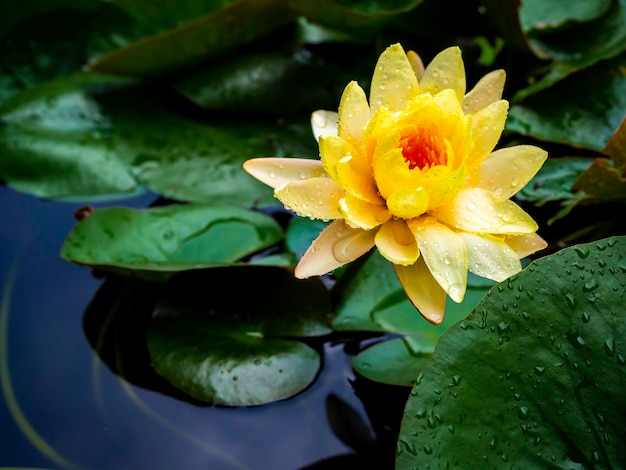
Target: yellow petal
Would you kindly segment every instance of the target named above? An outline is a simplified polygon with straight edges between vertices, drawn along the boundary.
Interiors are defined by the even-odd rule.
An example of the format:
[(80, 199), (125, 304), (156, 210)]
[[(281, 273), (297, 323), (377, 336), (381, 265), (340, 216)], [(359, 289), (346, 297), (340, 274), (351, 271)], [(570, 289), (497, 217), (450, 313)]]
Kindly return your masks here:
[(435, 57), (426, 68), (423, 76), (419, 84), (421, 92), (430, 92), (433, 96), (445, 89), (449, 88), (454, 90), (459, 101), (463, 101), (466, 87), (465, 71), (460, 49), (455, 46), (446, 49), (435, 56)]
[(338, 135), (338, 114), (335, 112), (323, 110), (313, 111), (311, 118), (311, 124), (313, 133), (316, 140), (317, 141), (321, 135)]
[(337, 162), (335, 169), (336, 173), (336, 181), (343, 186), (346, 191), (358, 198), (373, 204), (383, 204), (384, 200), (380, 197), (374, 176), (371, 166), (366, 166), (359, 163), (358, 156), (346, 156)]
[(342, 138), (336, 135), (322, 135), (319, 140), (319, 147), (321, 162), (325, 170), (333, 179), (337, 180), (337, 174), (336, 167), (338, 162), (345, 157), (350, 156), (355, 152), (354, 148), (346, 141)]
[(415, 189), (400, 189), (392, 193), (387, 200), (387, 205), (391, 213), (396, 217), (404, 219), (409, 219), (417, 217), (423, 214), (427, 210), (429, 203), (429, 196), (427, 192), (424, 188), (420, 187)]
[(468, 260), (466, 248), (462, 238), (455, 231), (429, 217), (414, 220), (409, 222), (409, 227), (417, 240), (420, 252), (432, 275), (451, 298), (458, 303), (463, 300), (466, 289), (467, 282)]
[(537, 147), (528, 145), (521, 145), (512, 147), (500, 149), (488, 155), (473, 171), (466, 182), (466, 186), (483, 188), (493, 193), (501, 200), (508, 199), (525, 186), (541, 167), (547, 158), (547, 152)]
[(386, 49), (379, 57), (373, 76), (370, 89), (370, 106), (373, 114), (379, 107), (384, 107), (393, 113), (400, 111), (419, 91), (419, 87), (417, 78), (402, 47), (398, 44), (394, 44)]
[(420, 56), (416, 52), (409, 50), (406, 54), (410, 64), (416, 76), (420, 81), (424, 73), (425, 68), (422, 60)]
[(466, 94), (463, 101), (463, 110), (465, 114), (474, 114), (492, 103), (501, 99), (506, 77), (504, 70), (494, 70), (481, 78), (473, 89)]
[(290, 182), (319, 177), (326, 174), (322, 164), (319, 160), (288, 158), (257, 158), (246, 161), (243, 165), (244, 170), (257, 179), (271, 187), (276, 188)]
[(504, 100), (500, 100), (495, 102), (473, 115), (471, 134), (474, 145), (472, 148), (468, 157), (468, 166), (472, 166), (481, 162), (493, 149), (497, 143), (503, 131), (508, 111), (508, 102)]
[(421, 257), (413, 265), (407, 266), (394, 265), (397, 276), (405, 291), (409, 299), (427, 321), (437, 325), (443, 321), (444, 315), (446, 298), (446, 294), (439, 284), (433, 277), (430, 271)]
[(533, 219), (517, 205), (509, 200), (502, 201), (492, 193), (478, 188), (462, 190), (451, 200), (430, 212), (435, 217), (444, 223), (462, 230), (479, 233), (505, 234), (516, 235), (535, 232), (538, 226)]
[(465, 166), (461, 166), (452, 172), (449, 167), (440, 166), (436, 166), (431, 168), (422, 175), (423, 177), (421, 183), (427, 192), (429, 197), (428, 210), (436, 208), (448, 200), (455, 196), (462, 187), (465, 180), (466, 170)]
[(286, 207), (299, 215), (317, 219), (328, 220), (342, 218), (338, 210), (338, 202), (345, 194), (345, 190), (331, 179), (326, 177), (318, 177), (289, 183), (275, 189), (274, 194)]
[(363, 139), (364, 131), (368, 124), (370, 119), (370, 110), (365, 93), (356, 81), (352, 81), (346, 87), (342, 95), (339, 107), (338, 120), (338, 135), (350, 143), (360, 152), (364, 152)]
[(505, 236), (504, 241), (515, 253), (518, 258), (523, 258), (538, 251), (545, 249), (547, 246), (547, 242), (534, 232), (530, 234), (516, 235)]
[(515, 274), (521, 270), (521, 264), (517, 255), (502, 239), (488, 235), (480, 235), (461, 231), (460, 235), (466, 244), (470, 271), (479, 276), (491, 279), (500, 282)]
[(394, 264), (403, 265), (409, 265), (414, 263), (419, 256), (416, 240), (406, 224), (405, 220), (392, 219), (383, 224), (376, 235), (375, 242), (378, 249), (382, 255)]
[(373, 247), (376, 230), (366, 231), (349, 227), (343, 220), (336, 220), (326, 227), (305, 253), (296, 267), (294, 273), (296, 277), (301, 279), (324, 274), (358, 258)]
[(360, 228), (364, 230), (370, 230), (389, 220), (391, 215), (384, 203), (382, 204), (372, 204), (361, 200), (347, 193), (346, 196), (339, 201), (339, 211), (349, 225), (356, 228)]
[(437, 93), (434, 97), (434, 101), (440, 108), (444, 112), (456, 115), (461, 115), (463, 112), (458, 98), (454, 90), (450, 89), (445, 89)]

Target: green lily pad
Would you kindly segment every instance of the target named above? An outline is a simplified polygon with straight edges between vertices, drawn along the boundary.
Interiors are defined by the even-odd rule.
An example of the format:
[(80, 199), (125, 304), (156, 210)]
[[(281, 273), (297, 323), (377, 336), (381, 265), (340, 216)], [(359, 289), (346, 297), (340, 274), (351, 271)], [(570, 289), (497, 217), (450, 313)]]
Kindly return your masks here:
[(287, 228), (285, 236), (285, 242), (287, 250), (295, 255), (298, 259), (304, 254), (311, 244), (330, 223), (319, 220), (298, 217), (292, 220)]
[(285, 51), (281, 43), (281, 50), (276, 50), (242, 54), (224, 60), (217, 64), (212, 64), (186, 77), (175, 85), (177, 90), (198, 105), (211, 109), (274, 117), (292, 115), (304, 115), (308, 118), (314, 109), (336, 109), (343, 89), (348, 82), (359, 79), (366, 84), (371, 72), (370, 66), (364, 67), (365, 60), (351, 48), (335, 44), (327, 48), (318, 47), (312, 51), (301, 47), (293, 51)]
[(519, 200), (533, 202), (536, 206), (541, 206), (551, 201), (564, 200), (573, 200), (579, 198), (573, 192), (572, 185), (581, 174), (587, 170), (592, 163), (591, 159), (583, 157), (563, 157), (559, 158), (549, 158), (535, 176), (531, 180), (516, 196)]
[(520, 22), (522, 27), (525, 32), (536, 30), (540, 31), (561, 28), (569, 23), (590, 21), (600, 17), (608, 11), (612, 4), (612, 0), (576, 0), (570, 1), (566, 4), (551, 3), (540, 0), (526, 0), (521, 5), (519, 11)]
[(467, 315), (494, 283), (470, 274), (468, 278), (468, 287), (464, 301), (459, 304), (448, 300), (443, 322), (439, 325), (433, 325), (425, 320), (408, 300), (391, 264), (375, 250), (356, 273), (348, 271), (345, 279), (341, 279), (333, 291), (333, 296), (341, 300), (336, 309), (333, 319), (334, 330), (373, 331), (410, 334), (417, 342), (420, 338), (426, 341), (432, 341), (432, 347), (437, 339), (447, 328)]
[(72, 76), (35, 86), (10, 98), (0, 106), (0, 150), (0, 177), (12, 188), (41, 197), (70, 200), (101, 199), (135, 194), (141, 190), (125, 159), (125, 155), (117, 150), (109, 137), (111, 129), (111, 120), (101, 109), (91, 94), (125, 85), (129, 82), (112, 77), (92, 74), (77, 74)]
[(442, 336), (431, 359), (419, 377), (407, 405), (398, 442), (396, 465), (398, 469), (458, 466), (462, 468), (508, 467), (525, 468), (619, 468), (626, 457), (626, 446), (623, 439), (623, 418), (626, 414), (623, 390), (626, 385), (626, 324), (623, 313), (626, 278), (626, 237), (616, 237), (585, 245), (575, 246), (534, 262), (521, 272), (494, 288), (469, 317), (452, 328)]
[[(274, 0), (246, 0), (211, 3), (196, 1), (185, 2), (191, 13), (179, 19), (179, 15), (174, 13), (173, 18), (178, 20), (175, 26), (169, 18), (174, 11), (183, 9), (178, 4), (173, 8), (165, 8), (155, 9), (144, 5), (140, 2), (131, 3), (133, 17), (147, 33), (140, 40), (127, 44), (104, 55), (90, 64), (91, 71), (129, 76), (146, 76), (162, 74), (179, 67), (194, 65), (201, 61), (222, 57), (239, 47), (249, 43), (294, 20), (295, 15), (286, 2)], [(158, 17), (155, 24), (164, 26), (157, 32), (146, 12), (155, 12)], [(120, 7), (130, 8), (120, 1)]]
[[(548, 33), (545, 28), (538, 29), (536, 34), (529, 33), (529, 41), (534, 51), (541, 57), (554, 59), (561, 62), (566, 62), (578, 68), (586, 67), (600, 60), (611, 58), (620, 54), (626, 47), (626, 31), (623, 26), (626, 19), (626, 2), (622, 0), (615, 0), (608, 2), (578, 0), (559, 7), (542, 2), (543, 7), (553, 11), (552, 15), (545, 17), (544, 21), (555, 21), (565, 22), (569, 19), (578, 19), (583, 22), (570, 24), (565, 28), (559, 28)], [(525, 15), (520, 15), (523, 21)], [(555, 19), (560, 16), (560, 20)]]
[(626, 53), (616, 58), (599, 63), (594, 66), (570, 76), (554, 87), (526, 98), (524, 101), (511, 107), (506, 126), (507, 130), (549, 141), (600, 151), (604, 148), (620, 125), (626, 108), (626, 75), (621, 71), (626, 65)]
[(424, 352), (414, 353), (407, 344), (405, 338), (397, 338), (380, 342), (366, 349), (357, 355), (352, 361), (353, 368), (361, 375), (376, 382), (404, 386), (413, 386), (419, 373), (432, 356), (433, 344), (430, 352)]
[(236, 267), (181, 274), (171, 280), (163, 297), (157, 305), (148, 335), (148, 347), (156, 371), (179, 389), (200, 400), (231, 406), (258, 405), (290, 397), (305, 389), (314, 379), (320, 367), (320, 358), (317, 351), (294, 338), (323, 335), (330, 332), (327, 322), (330, 306), (328, 293), (319, 280), (296, 280), (289, 271), (279, 268), (257, 267)]
[(439, 325), (432, 325), (421, 317), (410, 302), (401, 288), (394, 291), (380, 302), (369, 314), (369, 319), (379, 328), (392, 333), (410, 333), (398, 338), (376, 344), (359, 353), (353, 360), (352, 365), (356, 371), (368, 379), (378, 382), (402, 386), (413, 386), (419, 372), (430, 358), (440, 336), (450, 327), (467, 316), (488, 292), (494, 282), (471, 275), (472, 280), (478, 284), (468, 287), (464, 300), (458, 304), (448, 299), (443, 322)]
[(193, 205), (172, 205), (164, 207), (141, 210), (118, 207), (100, 209), (85, 218), (70, 232), (61, 249), (61, 257), (66, 260), (85, 265), (109, 269), (125, 273), (134, 273), (159, 279), (178, 271), (231, 264), (246, 256), (275, 243), (281, 239), (282, 231), (279, 225), (271, 218), (261, 214), (234, 208)]
[(240, 166), (249, 158), (268, 155), (299, 156), (317, 155), (317, 149), (308, 121), (301, 124), (280, 124), (272, 122), (241, 122), (222, 118), (202, 123), (182, 115), (165, 106), (157, 95), (129, 85), (130, 81), (94, 74), (77, 74), (31, 88), (7, 100), (0, 108), (0, 121), (5, 124), (0, 130), (0, 177), (16, 189), (44, 197), (59, 199), (100, 199), (136, 193), (142, 184), (156, 192), (177, 200), (244, 207), (275, 204), (272, 189), (250, 177)]

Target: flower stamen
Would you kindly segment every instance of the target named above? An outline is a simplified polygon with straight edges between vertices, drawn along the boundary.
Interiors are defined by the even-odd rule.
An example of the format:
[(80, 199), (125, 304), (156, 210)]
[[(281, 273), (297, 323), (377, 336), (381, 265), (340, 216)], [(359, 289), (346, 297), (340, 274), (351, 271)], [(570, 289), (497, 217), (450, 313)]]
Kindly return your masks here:
[(436, 165), (445, 165), (447, 162), (447, 156), (444, 143), (436, 131), (434, 124), (430, 123), (420, 123), (419, 127), (413, 124), (405, 126), (401, 131), (399, 144), (402, 149), (403, 156), (409, 165), (409, 169), (419, 168), (420, 170), (429, 168)]

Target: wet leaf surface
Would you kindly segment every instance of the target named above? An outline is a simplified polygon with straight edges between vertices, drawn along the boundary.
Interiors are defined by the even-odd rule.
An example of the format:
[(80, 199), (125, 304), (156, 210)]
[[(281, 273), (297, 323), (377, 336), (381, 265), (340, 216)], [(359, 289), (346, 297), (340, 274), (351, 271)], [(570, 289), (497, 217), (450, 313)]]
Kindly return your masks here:
[(271, 189), (260, 183), (243, 171), (241, 164), (249, 158), (266, 155), (312, 157), (318, 153), (307, 118), (300, 123), (281, 124), (265, 121), (245, 121), (213, 117), (192, 119), (166, 103), (162, 96), (145, 89), (140, 89), (127, 80), (96, 74), (76, 74), (59, 80), (39, 85), (9, 99), (0, 108), (0, 121), (6, 125), (0, 127), (0, 177), (16, 189), (43, 197), (59, 199), (101, 199), (133, 194), (144, 185), (156, 192), (176, 200), (247, 207), (275, 203)]
[(511, 463), (524, 468), (566, 467), (571, 468), (608, 468), (619, 466), (626, 456), (626, 448), (622, 439), (625, 409), (621, 391), (626, 384), (626, 353), (623, 342), (626, 332), (623, 311), (626, 264), (626, 238), (616, 237), (585, 245), (578, 245), (534, 262), (519, 274), (496, 286), (469, 316), (442, 336), (430, 361), (418, 379), (407, 405), (397, 449), (397, 468), (460, 466), (464, 467), (507, 466)]
[(166, 277), (177, 271), (230, 264), (252, 253), (275, 243), (282, 238), (282, 230), (272, 218), (253, 212), (234, 208), (193, 205), (172, 205), (164, 207), (141, 210), (119, 207), (100, 209), (82, 220), (69, 234), (61, 250), (61, 256), (66, 260), (85, 265), (158, 279)]
[(626, 54), (600, 63), (583, 71), (570, 76), (554, 87), (529, 97), (522, 102), (511, 107), (506, 126), (507, 130), (535, 137), (542, 140), (566, 144), (598, 151), (603, 149), (620, 125), (626, 108), (626, 75), (621, 71), (626, 65)]

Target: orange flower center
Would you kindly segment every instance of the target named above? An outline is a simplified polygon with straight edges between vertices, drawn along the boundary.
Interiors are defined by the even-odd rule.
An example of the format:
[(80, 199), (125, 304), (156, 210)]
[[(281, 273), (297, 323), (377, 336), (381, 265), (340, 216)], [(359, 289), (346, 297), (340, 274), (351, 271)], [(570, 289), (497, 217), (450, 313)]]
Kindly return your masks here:
[(431, 123), (420, 123), (419, 128), (415, 125), (408, 125), (401, 130), (399, 146), (402, 148), (402, 155), (409, 165), (410, 170), (416, 168), (423, 169), (438, 165), (445, 165), (447, 162), (447, 155), (445, 149), (445, 145), (440, 137), (437, 133), (436, 127)]

